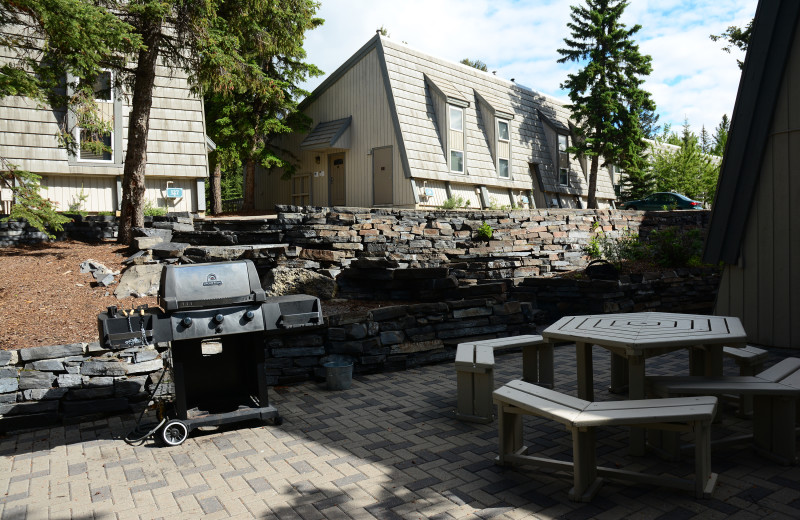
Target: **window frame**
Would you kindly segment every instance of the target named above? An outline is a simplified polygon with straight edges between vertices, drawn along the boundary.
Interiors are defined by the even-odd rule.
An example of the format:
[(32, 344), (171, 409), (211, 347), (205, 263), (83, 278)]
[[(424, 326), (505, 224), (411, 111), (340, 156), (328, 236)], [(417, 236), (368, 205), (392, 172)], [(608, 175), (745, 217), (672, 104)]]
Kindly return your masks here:
[(94, 100), (95, 102), (110, 103), (114, 103), (114, 96), (113, 75), (113, 71), (109, 69), (101, 69), (100, 72), (101, 74), (108, 73), (109, 78), (108, 89), (109, 95), (109, 99), (101, 99), (96, 97), (97, 92), (95, 89), (95, 95)]
[[(463, 150), (460, 150), (452, 148), (450, 150), (450, 157), (448, 163), (449, 171), (453, 173), (457, 173), (462, 174), (464, 173), (464, 166), (465, 154)], [(453, 169), (453, 153), (460, 154), (461, 158), (461, 170)]]
[[(498, 158), (498, 166), (497, 173), (499, 178), (504, 179), (510, 179), (510, 160), (505, 158)], [(506, 175), (502, 175), (500, 166), (502, 161), (505, 161), (506, 165)]]
[[(450, 131), (464, 132), (464, 109), (453, 105), (448, 105), (449, 110), (448, 111), (448, 127)], [(454, 111), (460, 112), (460, 116), (461, 128), (453, 128), (453, 119), (452, 115)]]
[[(497, 119), (497, 135), (498, 141), (503, 142), (510, 142), (510, 125), (508, 121), (501, 119)], [(506, 129), (506, 137), (504, 138), (501, 137), (500, 129), (500, 125), (505, 125)]]
[(109, 159), (83, 158), (81, 156), (81, 134), (82, 128), (77, 126), (74, 129), (75, 135), (74, 135), (77, 145), (77, 152), (75, 158), (76, 162), (91, 163), (96, 163), (113, 164), (115, 160), (114, 133), (113, 129), (109, 135), (108, 133), (110, 142), (109, 146), (111, 150)]
[[(569, 135), (560, 133), (557, 136), (557, 168), (559, 185), (569, 187), (570, 185), (569, 153), (566, 151), (569, 147)], [(567, 157), (566, 165), (562, 165), (562, 154)], [(563, 151), (561, 149), (561, 139), (563, 138), (566, 145)], [(562, 179), (562, 173), (565, 175), (564, 179)]]

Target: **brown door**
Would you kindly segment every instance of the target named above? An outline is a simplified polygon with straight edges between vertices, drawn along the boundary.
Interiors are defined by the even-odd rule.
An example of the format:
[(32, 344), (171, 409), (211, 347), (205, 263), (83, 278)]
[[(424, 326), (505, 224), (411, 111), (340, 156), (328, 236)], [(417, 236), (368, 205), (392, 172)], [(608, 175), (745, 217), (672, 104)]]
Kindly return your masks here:
[(345, 166), (345, 154), (336, 154), (329, 157), (329, 206), (341, 206), (346, 205), (346, 189)]
[(393, 202), (393, 192), (392, 188), (393, 172), (392, 164), (393, 150), (391, 146), (373, 149), (373, 204), (378, 205), (391, 205)]

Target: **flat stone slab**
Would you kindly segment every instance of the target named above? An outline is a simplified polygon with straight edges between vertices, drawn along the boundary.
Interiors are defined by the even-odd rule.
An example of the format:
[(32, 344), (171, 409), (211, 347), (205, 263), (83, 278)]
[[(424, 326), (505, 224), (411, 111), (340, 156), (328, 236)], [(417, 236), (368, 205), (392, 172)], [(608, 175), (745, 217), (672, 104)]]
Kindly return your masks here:
[(46, 359), (52, 359), (79, 355), (83, 355), (86, 347), (86, 343), (73, 343), (71, 344), (35, 347), (24, 349), (18, 351), (20, 359), (25, 362)]
[(85, 361), (82, 366), (80, 374), (84, 375), (95, 376), (120, 376), (128, 374), (127, 364), (115, 361)]
[(163, 269), (162, 265), (158, 264), (146, 265), (134, 265), (124, 271), (113, 294), (118, 298), (126, 298), (130, 296), (140, 297), (143, 296), (157, 296), (159, 287), (161, 274)]

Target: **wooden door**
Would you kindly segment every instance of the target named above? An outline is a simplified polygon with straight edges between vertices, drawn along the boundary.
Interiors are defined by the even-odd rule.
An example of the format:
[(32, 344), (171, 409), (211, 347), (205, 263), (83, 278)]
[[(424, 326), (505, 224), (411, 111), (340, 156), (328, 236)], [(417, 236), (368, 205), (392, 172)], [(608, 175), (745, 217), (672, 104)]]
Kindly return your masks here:
[(387, 147), (377, 148), (373, 150), (373, 204), (378, 205), (391, 205), (393, 202), (393, 192), (392, 188), (393, 174), (393, 147)]
[(329, 157), (329, 173), (328, 177), (329, 187), (329, 206), (342, 206), (346, 205), (346, 188), (345, 165), (345, 154), (334, 154)]

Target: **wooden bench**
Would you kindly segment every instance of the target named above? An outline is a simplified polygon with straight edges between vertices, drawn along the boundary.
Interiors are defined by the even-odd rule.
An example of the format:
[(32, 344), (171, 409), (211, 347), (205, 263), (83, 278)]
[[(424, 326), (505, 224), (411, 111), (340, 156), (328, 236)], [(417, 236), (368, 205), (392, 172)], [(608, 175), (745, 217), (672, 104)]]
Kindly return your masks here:
[[(739, 368), (739, 375), (744, 376), (752, 376), (762, 372), (769, 353), (765, 350), (752, 346), (748, 345), (743, 348), (739, 348), (723, 347), (723, 356), (734, 359)], [(752, 395), (739, 395), (739, 413), (743, 416), (748, 416), (752, 415), (753, 407), (753, 399)]]
[(476, 345), (472, 342), (457, 345), (455, 364), (457, 379), (457, 408), (455, 414), (456, 418), (472, 422), (487, 423), (493, 420), (492, 392), (494, 388), (494, 355), (493, 348), (489, 346)]
[(688, 395), (711, 395), (734, 394), (752, 396), (754, 404), (753, 415), (753, 445), (759, 453), (782, 464), (797, 464), (796, 438), (797, 410), (800, 400), (800, 358), (787, 358), (754, 376), (703, 377), (699, 376), (664, 376), (647, 378), (652, 393), (661, 396)]
[(519, 335), (514, 336), (467, 342), (458, 345), (489, 346), (495, 351), (508, 350), (518, 348), (522, 349), (523, 380), (553, 389), (554, 377), (554, 345), (546, 341), (539, 335)]
[[(603, 476), (694, 491), (697, 498), (710, 497), (718, 477), (710, 470), (710, 426), (718, 404), (715, 397), (695, 397), (671, 399), (589, 402), (516, 379), (493, 392), (494, 402), (498, 406), (499, 464), (529, 464), (557, 470), (573, 470), (574, 485), (568, 494), (572, 501), (590, 502), (601, 486)], [(693, 431), (695, 436), (695, 475), (693, 480), (657, 475), (645, 474), (613, 468), (597, 467), (595, 448), (595, 427), (613, 425), (634, 425), (642, 427), (678, 431)], [(522, 439), (522, 415), (533, 415), (563, 423), (572, 434), (573, 463), (528, 455)]]

